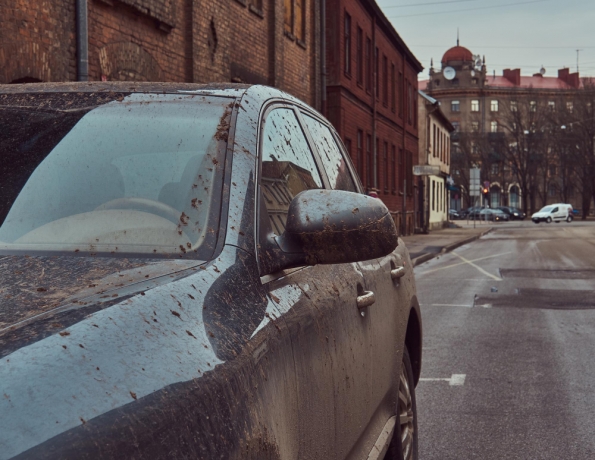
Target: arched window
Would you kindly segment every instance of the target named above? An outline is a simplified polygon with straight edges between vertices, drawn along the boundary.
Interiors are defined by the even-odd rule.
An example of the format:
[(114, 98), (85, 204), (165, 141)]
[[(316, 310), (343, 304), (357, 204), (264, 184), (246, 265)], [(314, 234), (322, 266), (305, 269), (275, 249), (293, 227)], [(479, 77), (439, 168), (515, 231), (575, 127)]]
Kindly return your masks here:
[(500, 205), (501, 191), (499, 186), (495, 185), (493, 185), (490, 189), (490, 207), (492, 208), (496, 208)]
[(509, 206), (518, 208), (520, 207), (519, 190), (518, 186), (515, 185), (510, 188), (509, 197)]

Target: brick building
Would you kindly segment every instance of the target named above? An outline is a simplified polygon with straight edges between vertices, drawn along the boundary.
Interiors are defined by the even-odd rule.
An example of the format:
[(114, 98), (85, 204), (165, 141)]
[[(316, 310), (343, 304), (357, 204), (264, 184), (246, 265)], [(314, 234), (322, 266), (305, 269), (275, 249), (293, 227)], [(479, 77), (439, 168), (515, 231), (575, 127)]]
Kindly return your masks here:
[(326, 0), (327, 102), (326, 115), (340, 134), (364, 185), (369, 192), (374, 188), (393, 214), (402, 233), (412, 233), (415, 225), (414, 211), (418, 205), (412, 173), (412, 166), (417, 163), (418, 154), (417, 107), (417, 75), (423, 68), (373, 0)]
[[(532, 212), (548, 202), (563, 200), (559, 165), (553, 163), (545, 166), (535, 165), (529, 176), (544, 176), (533, 180), (531, 190), (527, 190), (528, 196), (523, 196), (523, 188), (515, 171), (516, 165), (511, 163), (509, 154), (507, 159), (505, 139), (514, 136), (514, 130), (525, 129), (526, 136), (532, 136), (534, 130), (539, 131), (558, 114), (565, 112), (572, 114), (573, 99), (583, 84), (579, 75), (566, 68), (558, 70), (556, 76), (546, 76), (546, 68), (530, 76), (521, 76), (521, 69), (504, 69), (502, 76), (488, 70), (485, 58), (474, 54), (457, 42), (457, 46), (448, 49), (441, 58), (441, 69), (429, 68), (429, 80), (420, 82), (420, 86), (427, 94), (441, 102), (442, 109), (456, 130), (452, 135), (452, 176), (461, 192), (453, 194), (451, 205), (455, 210), (476, 204), (476, 200), (467, 194), (469, 187), (469, 159), (481, 169), (481, 182), (489, 187), (489, 194), (481, 200), (482, 204), (493, 207), (504, 206), (520, 207)], [(514, 114), (523, 112), (523, 105), (527, 105), (529, 114), (534, 117), (525, 116), (527, 126), (523, 127), (515, 121)], [(581, 199), (576, 189), (572, 188), (566, 193), (566, 199), (578, 208)], [(546, 146), (546, 153), (534, 153), (535, 158), (544, 158), (548, 151), (555, 152), (559, 145)], [(456, 158), (465, 160), (462, 165)]]
[(78, 63), (77, 48), (81, 43), (78, 23), (77, 7), (86, 5), (88, 26), (88, 71), (88, 80), (118, 80), (199, 82), (226, 81), (267, 84), (284, 90), (320, 109), (322, 100), (320, 20), (318, 0), (228, 0), (5, 0), (0, 3), (0, 64), (0, 83), (73, 81), (87, 78)]

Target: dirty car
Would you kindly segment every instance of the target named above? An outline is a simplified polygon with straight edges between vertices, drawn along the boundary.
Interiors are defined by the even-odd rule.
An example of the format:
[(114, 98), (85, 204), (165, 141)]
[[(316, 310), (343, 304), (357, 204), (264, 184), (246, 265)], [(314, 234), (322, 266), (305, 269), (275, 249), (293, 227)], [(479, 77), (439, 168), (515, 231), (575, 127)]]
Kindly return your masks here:
[(383, 459), (417, 459), (417, 418), (414, 388), (421, 372), (421, 319), (410, 257), (384, 204), (365, 195), (338, 134), (318, 112), (283, 92), (265, 86), (110, 83), (0, 85), (0, 458), (16, 458)]

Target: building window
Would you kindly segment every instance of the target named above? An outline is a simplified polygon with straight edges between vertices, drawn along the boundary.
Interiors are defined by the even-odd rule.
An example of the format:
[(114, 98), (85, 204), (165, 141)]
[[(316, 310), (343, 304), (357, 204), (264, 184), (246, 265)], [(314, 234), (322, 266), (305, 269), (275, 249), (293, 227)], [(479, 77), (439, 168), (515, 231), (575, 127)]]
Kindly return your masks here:
[(531, 112), (536, 112), (537, 110), (537, 102), (535, 101), (530, 101), (529, 103), (529, 107)]
[(479, 112), (479, 100), (472, 100), (471, 103), (471, 111), (474, 112)]
[(566, 105), (567, 110), (569, 113), (573, 113), (573, 102), (567, 102)]
[(491, 112), (498, 112), (498, 100), (492, 100), (490, 106)]
[(493, 133), (497, 133), (498, 131), (498, 123), (496, 121), (492, 121), (490, 124), (490, 131)]
[(410, 82), (407, 82), (407, 114), (408, 122), (409, 124), (413, 124), (413, 93), (412, 86)]
[(344, 22), (344, 71), (346, 75), (351, 75), (351, 16), (347, 13), (345, 13)]
[(358, 25), (357, 30), (357, 42), (356, 47), (357, 45), (356, 56), (356, 79), (358, 84), (363, 84), (363, 32), (362, 30)]
[(399, 72), (398, 87), (397, 93), (398, 95), (399, 117), (403, 119), (403, 109), (404, 101), (403, 92), (404, 88), (403, 83), (403, 76), (402, 72)]
[(555, 112), (555, 102), (553, 101), (548, 101), (548, 107), (551, 112)]
[(497, 175), (499, 172), (499, 165), (497, 164), (492, 164), (491, 167), (491, 174), (493, 175)]
[(388, 142), (384, 142), (384, 149), (383, 153), (384, 165), (384, 175), (383, 173), (384, 182), (383, 186), (384, 188), (385, 194), (388, 194), (389, 190), (389, 168), (388, 147)]
[(476, 78), (472, 78), (471, 80), (471, 84), (476, 85), (478, 84), (478, 79)]
[(433, 157), (436, 157), (437, 153), (437, 131), (436, 126), (433, 122), (433, 135), (431, 148)]
[(471, 131), (474, 132), (478, 132), (479, 130), (479, 122), (474, 121), (474, 122), (471, 123)]
[(451, 101), (451, 112), (460, 112), (460, 101), (458, 100), (455, 100)]
[(368, 133), (366, 140), (367, 172), (367, 182), (366, 186), (369, 188), (373, 187), (374, 183), (374, 170), (373, 163), (372, 140), (372, 136)]
[(458, 122), (452, 122), (452, 125), (454, 129), (454, 132), (459, 132), (460, 128), (460, 123)]
[(398, 158), (399, 165), (398, 174), (399, 182), (397, 188), (399, 190), (402, 192), (403, 190), (402, 186), (405, 179), (404, 172), (404, 152), (402, 148), (399, 148), (399, 160)]
[(383, 104), (386, 108), (388, 105), (388, 61), (386, 56), (383, 56), (382, 65), (382, 72), (383, 100)]
[(550, 165), (549, 170), (549, 172), (551, 176), (555, 176), (557, 172), (557, 170), (556, 165)]
[(359, 129), (357, 131), (357, 149), (356, 166), (358, 174), (363, 184), (364, 181), (364, 166), (363, 143), (363, 131)]
[(395, 145), (392, 145), (391, 156), (391, 165), (392, 165), (391, 169), (392, 187), (392, 192), (395, 193), (397, 189), (397, 183), (396, 170), (397, 170), (396, 163), (396, 149)]
[(511, 101), (510, 104), (510, 108), (511, 112), (517, 112), (518, 110), (518, 106), (517, 101)]
[(375, 83), (375, 94), (377, 99), (381, 98), (380, 97), (380, 84), (379, 77), (380, 79), (379, 70), (379, 51), (378, 47), (376, 47), (374, 53), (374, 61)]
[(371, 93), (372, 89), (372, 77), (373, 73), (372, 58), (372, 45), (370, 37), (366, 37), (365, 59), (366, 65), (366, 90)]
[(306, 10), (304, 6), (305, 0), (284, 0), (284, 26), (285, 32), (295, 37), (298, 41), (305, 42), (305, 25), (306, 23), (305, 18)]
[(396, 108), (396, 91), (395, 70), (395, 66), (392, 62), (391, 65), (391, 77), (390, 81), (391, 93), (391, 108), (392, 112), (395, 112)]

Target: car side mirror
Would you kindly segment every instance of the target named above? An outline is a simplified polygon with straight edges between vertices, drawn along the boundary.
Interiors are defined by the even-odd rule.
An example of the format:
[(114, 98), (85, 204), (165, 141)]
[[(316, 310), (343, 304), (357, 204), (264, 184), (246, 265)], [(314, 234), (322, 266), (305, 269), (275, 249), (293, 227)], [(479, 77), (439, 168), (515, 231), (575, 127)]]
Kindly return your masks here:
[(348, 263), (367, 260), (384, 256), (392, 252), (398, 246), (398, 237), (394, 221), (386, 206), (378, 199), (357, 193), (335, 190), (323, 190), (318, 189), (304, 191), (295, 196), (289, 206), (285, 230), (281, 236), (273, 236), (276, 248), (268, 259), (265, 270), (268, 274), (284, 269), (304, 265)]

